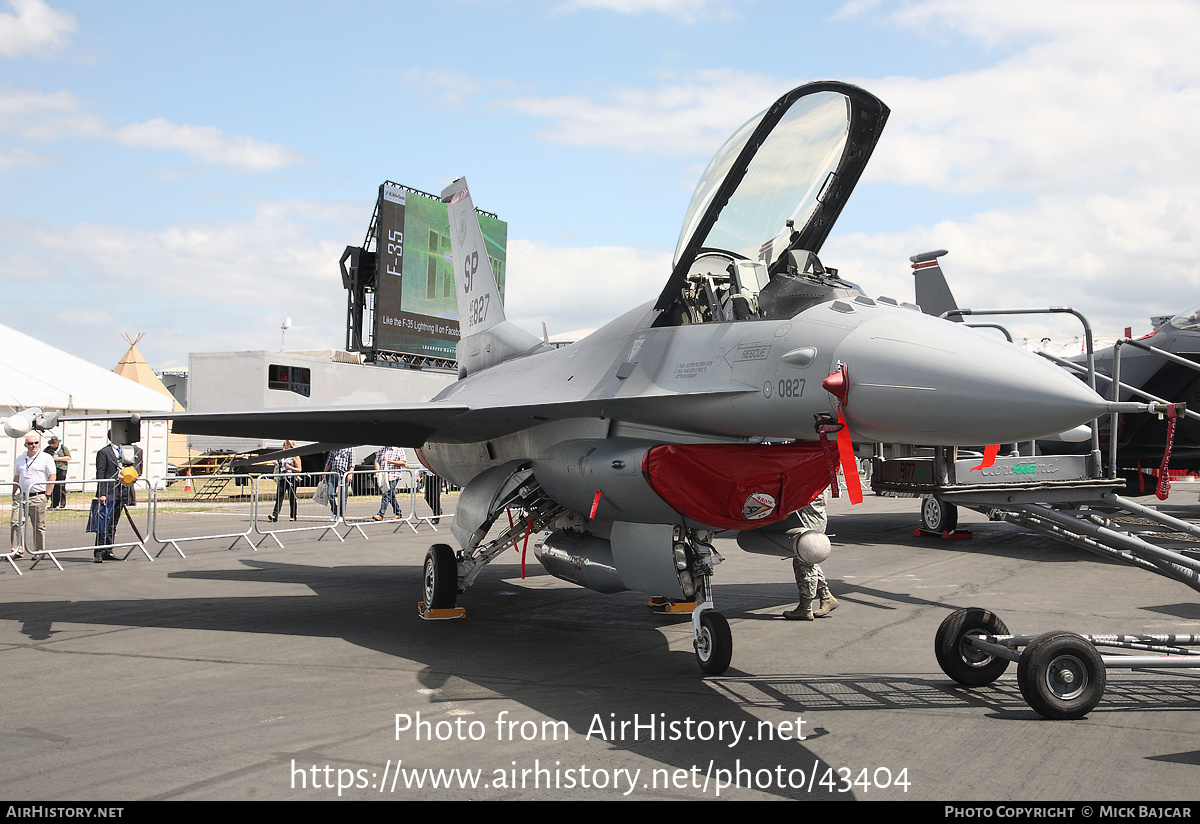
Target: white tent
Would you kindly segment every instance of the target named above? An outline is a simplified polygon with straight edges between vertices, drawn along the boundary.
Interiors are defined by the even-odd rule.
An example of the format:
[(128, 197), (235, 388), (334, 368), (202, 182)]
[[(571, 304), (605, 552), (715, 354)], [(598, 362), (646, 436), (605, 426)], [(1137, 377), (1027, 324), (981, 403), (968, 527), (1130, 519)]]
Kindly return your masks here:
[[(31, 407), (39, 407), (48, 412), (83, 414), (171, 411), (174, 406), (172, 398), (0, 324), (0, 417)], [(107, 443), (107, 426), (104, 421), (62, 423), (56, 429), (72, 454), (68, 479), (94, 478), (95, 453)], [(145, 455), (144, 473), (151, 477), (163, 477), (166, 469), (166, 422), (143, 423), (142, 447)], [(0, 437), (0, 480), (12, 479), (14, 457), (19, 448), (15, 440)]]

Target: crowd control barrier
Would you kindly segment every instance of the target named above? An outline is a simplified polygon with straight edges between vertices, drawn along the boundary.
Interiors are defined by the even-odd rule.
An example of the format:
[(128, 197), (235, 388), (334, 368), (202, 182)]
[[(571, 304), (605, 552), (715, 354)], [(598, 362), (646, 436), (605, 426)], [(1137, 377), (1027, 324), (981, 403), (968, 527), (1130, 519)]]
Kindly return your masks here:
[[(343, 510), (344, 488), (339, 474), (332, 472), (300, 473), (266, 474), (255, 477), (254, 485), (256, 505), (253, 520), (254, 531), (260, 535), (271, 538), (282, 548), (281, 534), (321, 530), (318, 540), (330, 531), (340, 540), (344, 540), (335, 527)], [(332, 502), (324, 503), (316, 501), (316, 493), (322, 482), (331, 490)], [(278, 499), (279, 505), (277, 520), (271, 520)], [(292, 500), (295, 500), (295, 515), (292, 514)], [(289, 495), (288, 484), (294, 496)], [(331, 505), (337, 503), (337, 510)]]
[[(114, 481), (106, 479), (90, 479), (66, 482), (67, 502), (64, 509), (46, 510), (45, 548), (39, 549), (28, 511), (29, 503), (12, 484), (0, 489), (0, 493), (10, 489), (17, 494), (18, 503), (12, 507), (13, 517), (20, 521), (20, 528), (14, 531), (10, 525), (10, 533), (18, 536), (26, 556), (32, 558), (34, 568), (45, 558), (49, 558), (59, 570), (63, 568), (57, 556), (65, 553), (126, 550), (122, 560), (136, 548), (152, 561), (145, 544), (149, 533), (152, 493), (149, 483), (143, 478), (124, 488), (132, 500), (122, 506), (112, 529), (107, 529), (94, 510), (98, 487), (102, 484), (109, 489)], [(14, 567), (11, 545), (6, 557)]]
[(410, 510), (414, 515), (418, 525), (422, 523), (429, 525), (434, 531), (438, 531), (437, 526), (444, 519), (454, 518), (453, 513), (446, 513), (442, 497), (445, 492), (443, 479), (429, 471), (421, 469), (418, 474), (418, 483), (413, 493)]
[[(417, 484), (417, 473), (408, 469), (390, 471), (356, 470), (347, 474), (344, 480), (345, 498), (346, 503), (342, 521), (367, 539), (364, 527), (375, 529), (390, 527), (393, 534), (405, 525), (416, 533), (416, 519), (413, 513), (411, 500)], [(395, 484), (389, 479), (389, 474), (395, 478)]]
[[(184, 542), (231, 538), (230, 550), (244, 540), (254, 550), (269, 537), (282, 549), (285, 534), (321, 530), (318, 541), (331, 531), (342, 542), (353, 531), (366, 538), (390, 528), (391, 535), (406, 527), (416, 533), (423, 522), (436, 531), (439, 521), (453, 517), (453, 513), (435, 511), (425, 493), (429, 482), (441, 487), (441, 480), (418, 469), (399, 470), (394, 497), (402, 515), (394, 521), (390, 499), (383, 520), (374, 520), (384, 502), (379, 473), (363, 469), (346, 474), (328, 473), (205, 476), (204, 486), (190, 488), (178, 482), (167, 488), (161, 480), (139, 478), (132, 484), (132, 502), (122, 511), (110, 541), (104, 542), (106, 528), (101, 524), (98, 538), (92, 509), (99, 485), (114, 483), (108, 480), (68, 481), (66, 508), (47, 511), (45, 547), (39, 551), (29, 515), (29, 506), (17, 483), (0, 483), (0, 501), (7, 496), (10, 507), (10, 536), (35, 566), (47, 557), (62, 571), (58, 556), (67, 552), (126, 549), (122, 561), (136, 548), (151, 562), (170, 546), (184, 559)], [(331, 488), (332, 502), (320, 502), (313, 496), (322, 480)], [(0, 554), (19, 575), (23, 574), (10, 550)], [(339, 523), (350, 528), (342, 533), (337, 529)], [(279, 504), (277, 519), (273, 519), (277, 500)], [(262, 536), (256, 545), (253, 535)]]
[(170, 488), (155, 490), (152, 535), (154, 540), (165, 546), (171, 546), (182, 557), (186, 557), (180, 545), (185, 542), (212, 539), (231, 539), (230, 550), (243, 539), (253, 549), (258, 549), (249, 536), (253, 529), (254, 489), (251, 475), (215, 474), (203, 476), (204, 486), (198, 492)]
[(27, 512), (24, 497), (18, 484), (10, 482), (0, 484), (0, 494), (10, 499), (11, 512), (10, 519), (10, 548), (2, 555), (19, 575), (23, 574), (15, 562), (13, 555), (15, 551), (23, 546), (24, 524)]

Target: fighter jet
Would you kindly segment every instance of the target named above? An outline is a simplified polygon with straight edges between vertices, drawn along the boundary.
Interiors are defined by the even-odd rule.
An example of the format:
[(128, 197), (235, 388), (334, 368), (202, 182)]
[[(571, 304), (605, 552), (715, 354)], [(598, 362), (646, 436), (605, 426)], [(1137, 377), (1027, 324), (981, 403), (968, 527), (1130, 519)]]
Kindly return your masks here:
[[(686, 214), (665, 286), (656, 301), (634, 308), (576, 343), (556, 349), (506, 320), (465, 179), (446, 188), (462, 338), (457, 346), (458, 380), (429, 403), (172, 415), (178, 432), (352, 443), (387, 443), (420, 448), (423, 463), (463, 488), (451, 527), (459, 548), (434, 544), (425, 559), (424, 601), (428, 609), (451, 608), (491, 560), (530, 534), (549, 532), (536, 556), (551, 574), (602, 592), (636, 590), (697, 605), (692, 614), (695, 653), (703, 672), (718, 674), (729, 666), (733, 643), (727, 620), (714, 608), (713, 571), (722, 559), (713, 546), (714, 535), (754, 530), (782, 554), (791, 553), (788, 518), (832, 484), (840, 456), (852, 454), (851, 440), (944, 445), (1008, 442), (1070, 429), (1104, 411), (1104, 401), (1077, 380), (1030, 354), (886, 297), (870, 298), (817, 256), (879, 140), (890, 110), (871, 93), (840, 82), (817, 82), (792, 89), (736, 131), (704, 171)], [(580, 299), (605, 284), (580, 283)]]

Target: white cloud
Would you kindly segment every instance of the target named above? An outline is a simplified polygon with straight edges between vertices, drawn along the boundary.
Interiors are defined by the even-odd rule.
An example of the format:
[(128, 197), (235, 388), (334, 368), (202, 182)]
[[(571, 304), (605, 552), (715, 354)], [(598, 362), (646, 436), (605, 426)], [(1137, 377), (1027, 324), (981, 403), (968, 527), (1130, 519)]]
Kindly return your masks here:
[(511, 93), (516, 84), (510, 80), (502, 78), (479, 78), (447, 69), (414, 69), (403, 70), (399, 75), (399, 79), (404, 83), (436, 98), (440, 104), (456, 109), (461, 109), (474, 97), (487, 92), (500, 91)]
[(9, 166), (47, 165), (51, 162), (48, 158), (22, 149), (0, 146), (0, 169)]
[(1114, 192), (1153, 181), (1200, 175), (1200, 159), (1191, 147), (1200, 129), (1200, 54), (1194, 45), (1194, 32), (1200, 29), (1200, 6), (1163, 0), (1135, 4), (1098, 0), (1037, 3), (1024, 0), (997, 5), (940, 0), (902, 5), (891, 14), (892, 23), (942, 37), (966, 37), (1013, 51), (994, 65), (976, 71), (929, 79), (894, 77), (868, 83), (894, 111), (869, 176), (965, 192), (1001, 189), (1044, 192), (1086, 188)]
[[(1194, 48), (1194, 32), (1200, 29), (1200, 6), (1165, 0), (1144, 3), (1088, 2), (978, 4), (946, 0), (899, 4), (867, 3), (860, 8), (933, 38), (968, 38), (1004, 53), (993, 66), (935, 78), (894, 77), (860, 82), (887, 102), (894, 112), (865, 177), (955, 193), (1011, 193), (1016, 203), (900, 232), (832, 236), (822, 257), (875, 292), (912, 300), (913, 289), (906, 256), (936, 248), (950, 249), (945, 272), (962, 306), (980, 307), (1072, 305), (1085, 313), (1101, 334), (1116, 335), (1127, 326), (1146, 333), (1151, 315), (1174, 313), (1200, 301), (1200, 159), (1193, 148), (1200, 126), (1200, 53)], [(1079, 335), (1077, 323), (1051, 323), (1057, 337)], [(1014, 321), (1020, 330), (1040, 321)]]
[[(1129, 325), (1138, 333), (1149, 332), (1149, 316), (1179, 312), (1200, 300), (1200, 275), (1196, 263), (1200, 204), (1189, 189), (1154, 189), (1122, 197), (1105, 194), (1052, 194), (1025, 205), (989, 210), (970, 217), (893, 233), (833, 235), (822, 252), (823, 261), (840, 269), (844, 277), (862, 284), (872, 294), (913, 301), (913, 280), (906, 256), (939, 248), (951, 250), (942, 265), (960, 307), (984, 309), (1070, 305), (1086, 314), (1099, 335), (1113, 336)], [(1009, 318), (1019, 330), (1045, 324), (1057, 329), (1056, 335), (1079, 335), (1078, 322), (1055, 322), (1041, 318)]]
[(264, 142), (245, 136), (227, 134), (214, 127), (177, 124), (161, 118), (120, 127), (110, 119), (91, 113), (83, 101), (66, 91), (48, 93), (26, 90), (0, 91), (0, 132), (43, 143), (65, 138), (109, 140), (130, 146), (154, 149), (184, 151), (193, 161), (226, 166), (242, 172), (261, 172), (305, 162), (304, 155), (281, 144)]
[[(337, 262), (347, 242), (360, 242), (363, 205), (276, 201), (261, 204), (250, 221), (180, 224), (153, 232), (122, 226), (85, 223), (59, 227), (42, 221), (0, 218), (0, 277), (19, 277), (37, 288), (12, 299), (5, 322), (52, 344), (71, 351), (79, 339), (95, 341), (95, 362), (115, 362), (123, 350), (119, 332), (147, 331), (142, 351), (156, 368), (187, 365), (187, 352), (278, 348), (281, 318), (292, 316), (296, 324), (287, 337), (289, 349), (340, 346), (344, 341), (344, 296)], [(28, 329), (20, 325), (24, 313), (41, 318), (39, 310), (50, 310), (56, 318), (54, 328)]]
[(106, 120), (87, 111), (86, 106), (74, 95), (66, 91), (48, 93), (26, 90), (0, 90), (0, 131), (38, 142), (45, 142), (68, 137), (96, 139), (105, 137), (111, 133), (112, 127)]
[(175, 149), (184, 151), (192, 159), (207, 163), (228, 166), (245, 172), (262, 172), (304, 162), (303, 155), (280, 144), (270, 144), (240, 135), (228, 135), (213, 127), (176, 124), (161, 118), (138, 124), (128, 125), (115, 132), (114, 138), (123, 144), (157, 149)]
[(517, 325), (540, 336), (542, 322), (546, 322), (551, 334), (598, 327), (641, 303), (656, 299), (671, 271), (671, 255), (661, 252), (644, 252), (624, 247), (558, 247), (542, 242), (511, 240), (508, 247), (508, 290), (505, 297), (507, 318)]
[(69, 43), (70, 36), (76, 29), (76, 20), (70, 13), (53, 10), (42, 0), (9, 0), (8, 5), (13, 11), (9, 13), (0, 13), (0, 57), (17, 58), (28, 56), (43, 57), (61, 50)]
[(650, 13), (656, 13), (675, 18), (687, 24), (692, 24), (704, 19), (728, 17), (733, 13), (728, 0), (567, 0), (556, 7), (556, 11), (567, 13), (590, 9), (605, 10), (626, 15), (640, 15)]
[(540, 136), (553, 142), (577, 146), (598, 146), (633, 152), (649, 152), (672, 156), (711, 155), (734, 130), (794, 84), (788, 81), (757, 74), (723, 69), (693, 72), (684, 80), (665, 74), (657, 88), (617, 87), (598, 98), (582, 95), (547, 98), (521, 98), (508, 100), (506, 104), (522, 112), (550, 121), (550, 126), (540, 132)]

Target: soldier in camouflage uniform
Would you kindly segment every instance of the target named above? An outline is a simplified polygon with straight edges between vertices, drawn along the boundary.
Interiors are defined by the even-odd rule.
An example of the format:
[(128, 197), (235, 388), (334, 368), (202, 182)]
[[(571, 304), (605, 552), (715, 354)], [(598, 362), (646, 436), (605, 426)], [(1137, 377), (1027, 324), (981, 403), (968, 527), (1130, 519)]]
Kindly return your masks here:
[[(826, 580), (819, 564), (807, 563), (800, 557), (798, 546), (794, 543), (794, 550), (797, 554), (793, 557), (792, 564), (799, 595), (799, 602), (797, 608), (783, 612), (784, 617), (789, 620), (812, 620), (816, 617), (826, 617), (839, 604), (828, 588)], [(799, 511), (798, 516), (802, 527), (797, 535), (804, 531), (815, 530), (823, 534), (827, 528), (826, 502), (823, 491), (813, 502)], [(817, 609), (813, 609), (813, 601), (818, 601)]]

